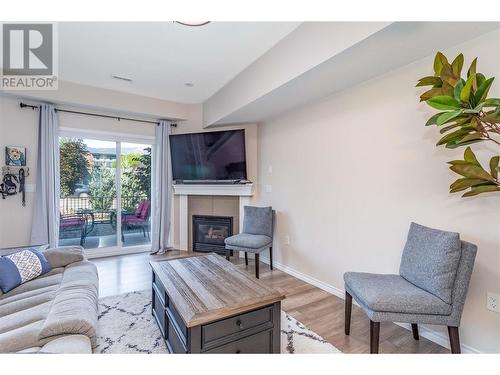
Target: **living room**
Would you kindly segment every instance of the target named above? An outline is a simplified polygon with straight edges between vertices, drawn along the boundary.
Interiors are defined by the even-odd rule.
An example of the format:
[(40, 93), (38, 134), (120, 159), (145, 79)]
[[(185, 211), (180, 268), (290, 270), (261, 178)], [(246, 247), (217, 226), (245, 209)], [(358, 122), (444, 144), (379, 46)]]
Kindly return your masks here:
[[(69, 354), (266, 353), (299, 354), (434, 354), (444, 367), (451, 364), (448, 353), (500, 354), (500, 184), (498, 174), (500, 86), (492, 78), (500, 75), (500, 22), (456, 16), (444, 23), (438, 20), (406, 21), (405, 16), (362, 18), (349, 15), (342, 21), (303, 16), (305, 21), (291, 21), (293, 17), (233, 21), (203, 16), (212, 21), (163, 21), (147, 18), (119, 18), (113, 21), (68, 22), (75, 14), (62, 14), (56, 23), (16, 14), (14, 9), (2, 24), (2, 87), (0, 91), (0, 140), (2, 175), (0, 187), (0, 352)], [(339, 356), (304, 356), (304, 365), (321, 357), (330, 366)]]

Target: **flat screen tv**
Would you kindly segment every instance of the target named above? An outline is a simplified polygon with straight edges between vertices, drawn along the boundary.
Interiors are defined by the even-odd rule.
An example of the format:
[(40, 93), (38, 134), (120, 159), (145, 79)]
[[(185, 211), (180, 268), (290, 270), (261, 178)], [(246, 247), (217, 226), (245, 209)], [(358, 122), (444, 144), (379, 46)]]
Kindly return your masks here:
[(247, 179), (246, 166), (245, 139), (245, 132), (243, 128), (242, 130), (217, 131), (211, 132), (171, 135), (170, 140), (173, 179), (175, 183), (191, 182), (195, 181), (224, 182), (243, 180)]

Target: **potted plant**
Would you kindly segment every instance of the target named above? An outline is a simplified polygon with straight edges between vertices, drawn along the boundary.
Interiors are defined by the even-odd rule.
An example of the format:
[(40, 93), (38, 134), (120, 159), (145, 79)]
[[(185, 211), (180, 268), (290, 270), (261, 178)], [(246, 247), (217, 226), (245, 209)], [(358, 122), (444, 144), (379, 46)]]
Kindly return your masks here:
[(450, 192), (454, 193), (466, 190), (462, 197), (467, 197), (489, 192), (500, 192), (499, 167), (500, 156), (493, 156), (490, 160), (488, 168), (483, 168), (469, 145), (481, 142), (492, 142), (500, 148), (500, 98), (488, 98), (488, 94), (495, 77), (487, 78), (481, 73), (476, 72), (477, 58), (474, 59), (467, 72), (466, 77), (462, 78), (462, 70), (464, 62), (464, 54), (459, 54), (450, 64), (447, 58), (439, 51), (434, 58), (434, 75), (421, 78), (415, 86), (433, 86), (420, 96), (420, 101), (424, 101), (430, 106), (439, 111), (427, 121), (426, 126), (436, 125), (443, 137), (437, 142), (437, 146), (445, 145), (445, 147), (453, 149), (459, 147), (466, 146), (463, 160), (454, 160), (449, 162), (452, 171), (462, 176), (450, 185)]

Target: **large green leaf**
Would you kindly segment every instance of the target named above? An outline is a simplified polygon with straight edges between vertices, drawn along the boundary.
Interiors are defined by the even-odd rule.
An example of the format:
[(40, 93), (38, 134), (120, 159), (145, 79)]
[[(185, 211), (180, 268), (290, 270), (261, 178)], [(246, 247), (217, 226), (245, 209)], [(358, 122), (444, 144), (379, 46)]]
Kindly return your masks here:
[(472, 164), (474, 164), (480, 167), (482, 167), (481, 166), (475, 155), (470, 147), (469, 148), (468, 146), (464, 152), (464, 160)]
[(439, 140), (436, 144), (437, 146), (441, 145), (446, 144), (453, 141), (455, 143), (460, 140), (468, 134), (469, 134), (469, 130), (459, 129), (452, 133), (446, 135)]
[(471, 190), (462, 195), (462, 197), (468, 197), (477, 195), (483, 193), (492, 192), (496, 192), (500, 191), (500, 187), (492, 184), (486, 184), (488, 185), (483, 185), (471, 187)]
[(481, 185), (479, 184), (484, 184), (484, 180), (480, 179), (462, 178), (460, 178), (450, 185), (450, 193), (453, 193), (464, 190), (472, 186)]
[(445, 147), (449, 149), (455, 149), (459, 147), (467, 146), (475, 143), (482, 142), (485, 140), (483, 139), (471, 139), (473, 140), (463, 141), (465, 140), (451, 141), (448, 143), (447, 143)]
[(480, 103), (484, 101), (486, 98), (488, 94), (490, 88), (494, 79), (494, 77), (491, 78), (481, 83), (477, 90), (475, 94), (475, 97), (476, 103)]
[(493, 178), (498, 179), (498, 172), (499, 168), (500, 156), (495, 156), (490, 159), (489, 167), (490, 165), (490, 172)]
[(437, 53), (434, 60), (434, 70), (436, 75), (439, 76), (444, 65), (449, 63), (448, 62), (447, 58), (440, 52), (437, 52)]
[(443, 93), (442, 88), (433, 88), (429, 90), (420, 95), (420, 101), (426, 101), (434, 97), (443, 95)]
[(488, 122), (493, 123), (497, 122), (497, 118), (500, 113), (500, 106), (493, 110), (488, 112), (482, 117), (482, 121), (484, 122)]
[(496, 182), (494, 178), (481, 167), (470, 163), (468, 164), (461, 164), (453, 165), (449, 168), (456, 173), (468, 178), (481, 179), (487, 181)]
[(475, 75), (476, 73), (477, 57), (472, 61), (472, 62), (467, 72), (467, 77), (468, 79), (471, 75)]
[(493, 107), (500, 106), (500, 98), (489, 98), (485, 100), (484, 105), (486, 107)]
[(440, 128), (440, 134), (443, 134), (454, 128), (461, 127), (462, 129), (470, 131), (474, 129), (467, 123), (462, 124), (459, 122), (457, 122), (450, 125)]
[(464, 61), (464, 57), (462, 53), (460, 53), (453, 61), (451, 65), (452, 66), (452, 70), (455, 76), (460, 77)]
[(481, 73), (476, 73), (476, 80), (478, 88), (486, 79), (485, 76)]
[(455, 100), (460, 101), (460, 94), (465, 84), (465, 80), (461, 79), (458, 81), (454, 88), (453, 95), (455, 99)]
[(418, 83), (417, 82), (416, 87), (425, 86), (429, 86), (441, 87), (442, 85), (442, 81), (440, 77), (432, 76), (428, 76), (420, 79)]
[(452, 111), (443, 113), (437, 118), (436, 123), (438, 125), (442, 125), (446, 123), (451, 121), (461, 115), (461, 111), (459, 110), (454, 110), (456, 111)]
[(460, 77), (456, 77), (453, 73), (452, 68), (450, 64), (444, 64), (442, 68), (440, 75), (441, 80), (448, 83), (452, 86), (453, 86), (459, 81)]
[(465, 165), (472, 164), (464, 160), (453, 160), (446, 163), (449, 163), (447, 164), (456, 165)]
[(472, 76), (468, 78), (460, 94), (460, 99), (463, 103), (464, 102), (468, 103), (470, 98), (472, 87), (473, 81), (475, 78), (475, 76)]
[(425, 126), (436, 125), (437, 118), (441, 115), (449, 112), (438, 112), (430, 118), (429, 119), (426, 123)]
[(460, 103), (450, 96), (436, 96), (426, 101), (427, 104), (436, 109), (443, 110), (451, 110), (460, 109)]

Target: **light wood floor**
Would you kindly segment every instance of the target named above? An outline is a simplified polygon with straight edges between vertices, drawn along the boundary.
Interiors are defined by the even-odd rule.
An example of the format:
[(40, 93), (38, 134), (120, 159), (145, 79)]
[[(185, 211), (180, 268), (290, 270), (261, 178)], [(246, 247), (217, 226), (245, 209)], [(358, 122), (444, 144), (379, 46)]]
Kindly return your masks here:
[[(268, 265), (260, 263), (260, 279), (286, 295), (286, 299), (282, 303), (282, 309), (328, 341), (344, 353), (369, 353), (369, 322), (366, 316), (357, 306), (353, 306), (351, 332), (350, 336), (344, 335), (344, 304), (343, 300), (329, 293), (276, 269), (271, 272)], [(149, 260), (159, 260), (185, 256), (186, 252), (174, 250), (165, 255), (153, 256), (146, 254), (138, 254), (96, 259), (92, 260), (98, 267), (101, 297), (120, 294), (132, 291), (151, 289), (151, 271), (149, 265)], [(421, 337), (419, 341), (414, 340), (410, 331), (391, 323), (381, 323), (380, 338), (380, 353), (449, 353), (447, 349)], [(252, 258), (248, 267), (244, 265), (244, 260), (234, 256), (230, 261), (254, 275), (254, 266)]]

